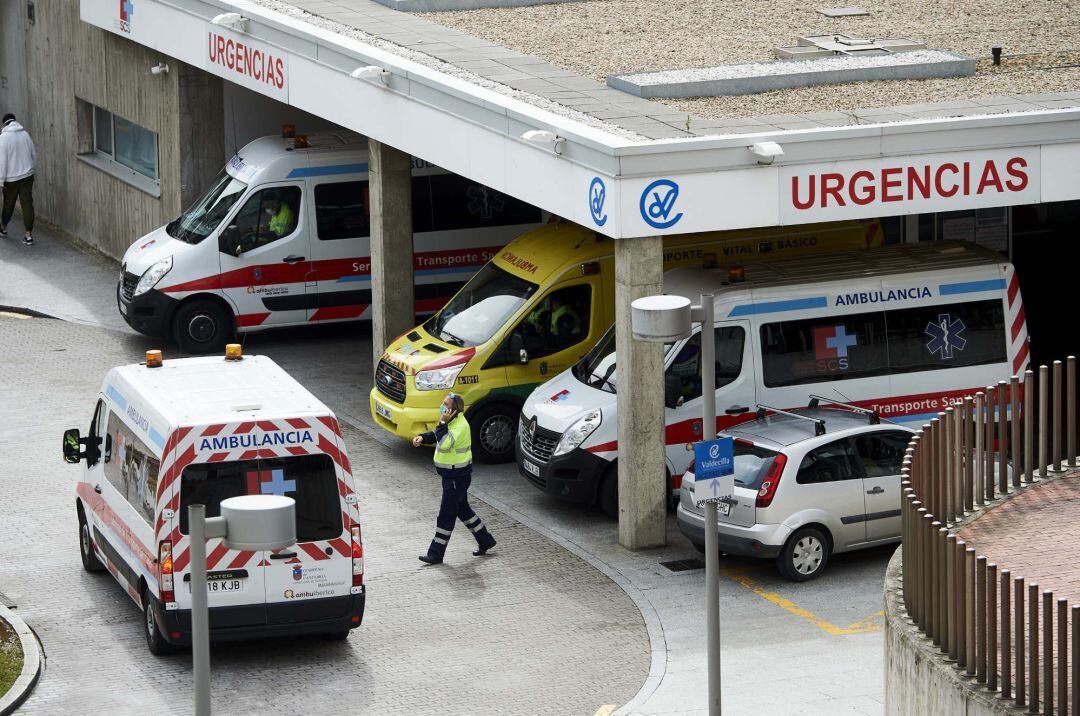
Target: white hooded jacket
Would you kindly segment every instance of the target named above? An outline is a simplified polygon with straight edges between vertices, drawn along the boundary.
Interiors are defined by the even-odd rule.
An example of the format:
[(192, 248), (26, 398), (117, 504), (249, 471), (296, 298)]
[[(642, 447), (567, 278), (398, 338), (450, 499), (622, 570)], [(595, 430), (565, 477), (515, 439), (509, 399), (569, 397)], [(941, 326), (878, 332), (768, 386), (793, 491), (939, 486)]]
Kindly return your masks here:
[(0, 129), (0, 182), (13, 182), (33, 175), (36, 158), (36, 151), (32, 140), (21, 124), (16, 121), (12, 120)]

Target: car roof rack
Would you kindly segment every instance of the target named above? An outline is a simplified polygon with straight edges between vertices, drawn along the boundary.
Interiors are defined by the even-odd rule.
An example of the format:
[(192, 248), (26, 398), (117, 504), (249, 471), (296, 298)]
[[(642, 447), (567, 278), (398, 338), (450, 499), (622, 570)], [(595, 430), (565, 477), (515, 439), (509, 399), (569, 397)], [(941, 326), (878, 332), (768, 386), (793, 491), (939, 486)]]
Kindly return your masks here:
[(808, 416), (764, 405), (758, 403), (756, 417), (759, 421), (766, 417), (767, 412), (775, 413), (813, 422), (815, 425), (815, 436), (820, 436), (826, 433), (825, 421), (819, 418), (815, 418)]
[(880, 414), (875, 410), (843, 402), (817, 395), (811, 394), (808, 408), (817, 408), (820, 402), (824, 402), (828, 404), (842, 407), (857, 413), (867, 415), (870, 424), (875, 425), (880, 423)]

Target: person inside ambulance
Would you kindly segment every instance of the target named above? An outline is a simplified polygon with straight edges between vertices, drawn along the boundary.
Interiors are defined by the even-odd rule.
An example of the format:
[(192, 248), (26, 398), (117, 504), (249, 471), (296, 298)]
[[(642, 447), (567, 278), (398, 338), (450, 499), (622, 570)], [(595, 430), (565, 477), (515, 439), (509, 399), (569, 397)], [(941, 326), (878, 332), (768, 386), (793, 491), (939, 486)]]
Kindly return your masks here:
[(251, 197), (241, 209), (237, 216), (235, 225), (238, 238), (238, 253), (250, 251), (272, 243), (293, 233), (297, 226), (300, 193), (298, 188), (284, 187), (262, 190)]
[[(582, 324), (579, 314), (573, 305), (565, 301), (560, 291), (556, 291), (529, 314), (525, 320), (526, 336), (531, 333), (537, 337), (542, 345), (546, 345), (548, 352), (553, 352), (574, 344), (582, 338)], [(534, 349), (531, 353), (539, 352)]]

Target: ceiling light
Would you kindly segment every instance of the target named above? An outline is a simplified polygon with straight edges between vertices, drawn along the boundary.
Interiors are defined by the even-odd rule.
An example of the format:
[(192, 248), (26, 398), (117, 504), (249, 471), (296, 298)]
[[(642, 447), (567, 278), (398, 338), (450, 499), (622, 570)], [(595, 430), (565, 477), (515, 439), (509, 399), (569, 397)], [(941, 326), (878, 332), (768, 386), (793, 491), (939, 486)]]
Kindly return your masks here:
[(562, 148), (565, 142), (565, 138), (559, 136), (549, 131), (543, 130), (528, 130), (521, 135), (521, 138), (530, 142), (539, 144), (550, 145), (553, 152), (558, 155), (562, 153)]
[(784, 154), (782, 147), (776, 142), (768, 141), (751, 144), (748, 148), (751, 153), (758, 157), (758, 164), (772, 164), (775, 158)]
[(392, 74), (391, 72), (381, 67), (372, 65), (357, 68), (350, 73), (350, 76), (355, 79), (376, 80), (380, 81), (384, 85), (389, 85)]
[(246, 32), (249, 19), (236, 12), (229, 12), (217, 15), (211, 20), (211, 24), (221, 26), (228, 27), (242, 32)]

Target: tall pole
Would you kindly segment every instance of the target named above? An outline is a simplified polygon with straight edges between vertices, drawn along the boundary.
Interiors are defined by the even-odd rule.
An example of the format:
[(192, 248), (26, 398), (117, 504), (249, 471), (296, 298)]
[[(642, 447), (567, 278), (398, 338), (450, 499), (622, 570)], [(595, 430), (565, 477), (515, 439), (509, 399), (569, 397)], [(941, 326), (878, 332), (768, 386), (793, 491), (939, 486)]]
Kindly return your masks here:
[[(717, 506), (714, 501), (705, 502), (706, 592), (707, 610), (708, 696), (709, 716), (721, 716), (721, 676), (719, 608), (719, 556), (717, 526), (718, 521)], [(713, 440), (716, 436), (714, 299), (713, 294), (702, 294), (700, 298), (701, 314), (701, 365), (702, 387), (702, 440)]]
[(189, 505), (190, 552), (191, 556), (192, 651), (194, 684), (194, 712), (196, 716), (210, 716), (211, 710), (209, 680), (210, 682), (206, 562), (205, 509), (203, 504)]

